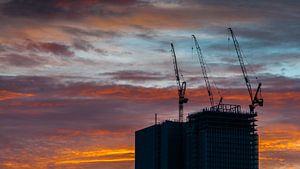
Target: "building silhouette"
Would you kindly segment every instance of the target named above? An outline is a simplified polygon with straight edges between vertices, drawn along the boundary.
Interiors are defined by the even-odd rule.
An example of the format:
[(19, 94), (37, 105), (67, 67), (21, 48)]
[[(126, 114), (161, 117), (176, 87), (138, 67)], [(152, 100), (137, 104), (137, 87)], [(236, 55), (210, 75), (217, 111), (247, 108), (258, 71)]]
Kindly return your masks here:
[(205, 109), (203, 111), (190, 114), (187, 118), (187, 122), (179, 122), (167, 121), (136, 131), (135, 136), (135, 148), (136, 154), (135, 169), (258, 169), (258, 137), (255, 122), (256, 113), (242, 112), (240, 106), (236, 105), (223, 104)]
[(165, 122), (148, 127), (143, 129), (136, 132), (135, 137), (135, 151), (136, 149), (135, 168), (138, 169), (162, 169), (166, 168), (178, 169), (182, 169), (184, 166), (182, 159), (184, 155), (183, 146), (183, 140), (184, 136), (183, 127), (184, 123), (178, 122), (169, 121), (165, 121)]

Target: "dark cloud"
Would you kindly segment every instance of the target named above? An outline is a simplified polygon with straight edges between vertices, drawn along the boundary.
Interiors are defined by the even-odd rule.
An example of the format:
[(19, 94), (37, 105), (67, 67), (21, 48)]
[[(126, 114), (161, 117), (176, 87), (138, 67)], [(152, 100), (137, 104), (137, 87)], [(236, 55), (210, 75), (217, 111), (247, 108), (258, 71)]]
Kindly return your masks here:
[[(233, 58), (233, 62), (228, 63), (218, 64), (213, 63), (208, 65), (211, 68), (216, 72), (224, 72), (231, 74), (242, 74), (241, 68), (239, 64), (239, 62), (237, 56), (235, 57), (237, 58)], [(246, 67), (249, 72), (249, 77), (251, 72), (251, 76), (255, 76), (253, 75), (260, 73), (258, 72), (262, 72), (267, 69), (266, 68), (264, 64), (250, 64), (252, 65), (247, 64)], [(231, 60), (230, 58), (229, 60)], [(217, 74), (219, 73), (215, 73)]]
[(293, 0), (289, 0), (285, 1), (287, 3), (282, 3), (282, 1), (278, 0), (272, 0), (258, 1), (260, 0), (248, 1), (247, 2), (240, 0), (235, 0), (223, 1), (221, 2), (217, 0), (188, 0), (183, 3), (192, 4), (196, 4), (213, 6), (217, 7), (219, 6), (232, 7), (233, 9), (242, 10), (249, 10), (253, 12), (256, 11), (256, 12), (265, 13), (266, 16), (271, 15), (275, 13), (280, 14), (277, 16), (294, 16), (293, 12), (298, 11), (300, 10), (297, 7), (298, 4), (299, 6), (299, 2)]
[[(3, 76), (0, 79), (0, 90), (17, 91), (31, 93), (34, 95), (31, 99), (13, 99), (0, 102), (1, 118), (2, 124), (11, 125), (15, 126), (15, 129), (10, 130), (18, 139), (25, 134), (30, 137), (36, 135), (47, 135), (60, 128), (75, 129), (79, 129), (83, 131), (87, 129), (97, 129), (113, 131), (126, 131), (140, 127), (144, 124), (144, 120), (140, 121), (136, 119), (146, 119), (153, 116), (153, 111), (157, 112), (163, 109), (168, 109), (170, 102), (170, 95), (163, 94), (159, 96), (160, 100), (152, 102), (149, 100), (156, 100), (156, 93), (164, 90), (158, 89), (149, 90), (144, 88), (129, 86), (113, 86), (97, 84), (92, 82), (63, 82), (56, 78), (42, 77), (31, 77), (19, 76), (17, 77)], [(136, 104), (136, 106), (127, 106), (131, 104)], [(161, 105), (153, 109), (154, 105)], [(176, 99), (176, 90), (173, 95)], [(0, 133), (7, 131), (3, 129)], [(176, 100), (172, 101), (176, 105)], [(128, 118), (133, 116), (136, 118)], [(147, 111), (144, 110), (146, 107)]]
[[(153, 88), (137, 87), (126, 85), (105, 85), (92, 82), (66, 82), (62, 81), (58, 78), (40, 77), (32, 77), (20, 76), (16, 77), (2, 76), (0, 79), (0, 89), (15, 92), (32, 93), (34, 97), (12, 100), (8, 100), (0, 102), (0, 108), (2, 111), (0, 119), (10, 121), (15, 119), (31, 126), (34, 119), (34, 125), (47, 125), (51, 128), (61, 127), (74, 128), (79, 125), (94, 129), (121, 130), (126, 124), (130, 128), (137, 125), (143, 125), (143, 120), (137, 123), (137, 119), (141, 118), (145, 120), (153, 115), (153, 112), (160, 112), (163, 114), (172, 111), (176, 112), (177, 95), (176, 88)], [(275, 77), (263, 82), (263, 95), (266, 102), (266, 111), (271, 113), (275, 110), (289, 112), (283, 120), (292, 117), (284, 123), (296, 124), (297, 115), (298, 103), (299, 99), (297, 95), (300, 91), (294, 87), (300, 84), (299, 79), (291, 80)], [(240, 88), (220, 89), (224, 97), (224, 102), (246, 105), (250, 102), (246, 87)], [(199, 102), (208, 104), (208, 96), (206, 96), (205, 88), (199, 88), (195, 89), (187, 88), (187, 95), (190, 99), (189, 110), (195, 106), (199, 106)], [(292, 88), (286, 85), (282, 87), (284, 83), (290, 84)], [(287, 107), (283, 106), (288, 103), (292, 106)], [(113, 119), (118, 119), (117, 123), (113, 123)], [(275, 104), (278, 106), (270, 106), (270, 104)], [(130, 116), (135, 116), (135, 118), (127, 118)], [(136, 106), (127, 107), (132, 104)], [(275, 86), (282, 86), (278, 88)]]
[(115, 5), (119, 6), (124, 5), (131, 5), (135, 3), (135, 0), (111, 0), (113, 1), (107, 0), (46, 0), (42, 1), (36, 0), (12, 0), (1, 4), (1, 11), (3, 15), (11, 16), (16, 17), (43, 18), (51, 19), (60, 17), (67, 18), (81, 18), (87, 14), (104, 15), (116, 15), (125, 14), (117, 11), (113, 11), (102, 6), (103, 5)]
[(6, 51), (6, 47), (2, 45), (0, 45), (0, 53)]
[(75, 40), (73, 43), (73, 47), (78, 50), (87, 51), (92, 50), (90, 49), (95, 49), (95, 47), (87, 41), (83, 40)]
[(291, 78), (280, 75), (274, 75), (268, 73), (260, 75), (260, 79), (263, 83), (266, 89), (272, 90), (270, 89), (281, 91), (296, 90), (300, 90), (300, 78)]
[(2, 13), (6, 15), (14, 16), (31, 17), (37, 17), (54, 14), (57, 13), (62, 12), (60, 9), (55, 7), (55, 0), (47, 0), (43, 1), (33, 0), (12, 0), (4, 4), (2, 4), (1, 9)]
[(151, 35), (146, 33), (142, 33), (135, 35), (140, 38), (142, 38), (148, 40), (153, 40), (155, 37), (155, 35)]
[(84, 36), (88, 37), (105, 38), (112, 38), (121, 35), (117, 32), (112, 31), (96, 30), (86, 30), (78, 28), (73, 27), (69, 27), (65, 26), (61, 28), (63, 29), (62, 30), (76, 37), (84, 37)]
[(98, 48), (94, 50), (96, 51), (96, 52), (100, 54), (106, 55), (108, 52), (107, 51), (103, 49)]
[(38, 66), (44, 64), (42, 63), (46, 63), (46, 60), (42, 58), (41, 57), (36, 55), (32, 55), (28, 56), (29, 55), (10, 54), (3, 55), (5, 56), (0, 57), (1, 62), (12, 66), (25, 67)]
[(55, 89), (60, 85), (64, 85), (61, 83), (59, 78), (52, 77), (34, 76), (1, 76), (0, 79), (0, 89), (18, 92), (23, 92), (40, 93), (53, 91)]
[(107, 51), (103, 49), (97, 48), (91, 43), (89, 41), (80, 39), (75, 39), (74, 41), (73, 39), (72, 47), (77, 50), (86, 51), (84, 52), (94, 51), (100, 54), (104, 54), (103, 55), (107, 54)]
[[(242, 48), (247, 48), (245, 49), (254, 51), (261, 50), (267, 50), (270, 48), (293, 47), (299, 46), (300, 33), (296, 30), (300, 29), (299, 24), (293, 23), (297, 20), (295, 17), (295, 21), (286, 20), (286, 18), (278, 19), (272, 18), (268, 18), (266, 22), (258, 25), (254, 27), (250, 26), (236, 25), (235, 24), (231, 25), (234, 32)], [(224, 36), (220, 40), (210, 44), (208, 48), (210, 50), (218, 50), (223, 53), (229, 50), (234, 50), (233, 45), (230, 34), (228, 34), (227, 28), (222, 25), (221, 26), (217, 26), (201, 29), (201, 33), (202, 32), (213, 34), (216, 34), (220, 36)], [(279, 23), (286, 26), (283, 27), (278, 25), (278, 21)], [(227, 43), (226, 41), (229, 36), (229, 40)]]
[[(137, 113), (143, 110), (143, 106), (150, 107), (150, 105), (140, 104), (139, 106), (130, 108), (126, 110), (127, 105), (131, 104), (130, 100), (108, 98), (104, 99), (61, 99), (57, 98), (49, 99), (35, 98), (35, 100), (22, 101), (22, 103), (18, 103), (17, 101), (8, 101), (0, 104), (4, 111), (1, 115), (2, 118), (10, 121), (14, 119), (22, 121), (23, 125), (30, 126), (35, 126), (39, 128), (43, 126), (49, 130), (60, 128), (85, 129), (99, 129), (113, 131), (117, 131), (128, 130), (137, 124), (142, 125), (141, 121), (136, 123), (134, 119), (126, 118), (126, 116), (135, 116), (139, 118), (142, 116)], [(120, 119), (115, 124), (114, 119)], [(113, 105), (119, 105), (117, 107)]]
[(154, 73), (142, 71), (128, 70), (129, 71), (124, 71), (112, 72), (104, 73), (103, 75), (113, 76), (112, 77), (113, 79), (118, 80), (136, 81), (154, 81), (166, 79), (166, 78), (163, 74), (159, 73)]
[(279, 20), (270, 20), (268, 24), (263, 25), (253, 28), (243, 28), (235, 31), (240, 35), (240, 38), (252, 39), (250, 45), (246, 45), (252, 48), (258, 47), (283, 46), (287, 44), (292, 45), (299, 45), (299, 43), (298, 39), (300, 38), (300, 33), (296, 30), (300, 29), (300, 28), (299, 24), (291, 24), (291, 22), (286, 20), (285, 21), (285, 18), (279, 21), (284, 25), (286, 26), (282, 27), (278, 27), (278, 22)]
[(69, 46), (63, 44), (55, 43), (41, 42), (37, 43), (32, 41), (29, 41), (28, 45), (27, 43), (27, 49), (33, 51), (49, 53), (51, 53), (55, 55), (65, 57), (69, 57), (74, 56), (74, 53), (71, 51)]
[[(294, 90), (298, 91), (300, 88), (299, 89), (300, 83), (300, 79), (298, 78), (287, 77), (279, 75), (269, 74), (270, 73), (264, 74), (262, 73), (257, 75), (258, 81), (262, 82), (262, 88), (270, 92), (273, 91), (285, 91)], [(240, 71), (240, 75), (233, 76), (227, 77), (213, 77), (214, 82), (221, 88), (242, 88), (246, 87), (245, 84), (244, 79), (241, 72)], [(254, 88), (257, 84), (257, 81), (255, 76), (249, 76), (250, 79)]]

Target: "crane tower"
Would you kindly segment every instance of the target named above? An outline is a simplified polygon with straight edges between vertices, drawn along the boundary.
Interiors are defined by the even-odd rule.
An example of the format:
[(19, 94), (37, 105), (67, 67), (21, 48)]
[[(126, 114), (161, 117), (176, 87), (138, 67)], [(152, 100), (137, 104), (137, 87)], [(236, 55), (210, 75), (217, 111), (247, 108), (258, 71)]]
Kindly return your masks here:
[[(173, 59), (174, 69), (177, 85), (178, 89), (179, 103), (179, 122), (183, 122), (183, 104), (188, 102), (188, 98), (185, 97), (186, 86), (186, 82), (184, 81), (181, 82), (179, 71), (179, 70), (177, 62), (176, 54), (175, 52), (173, 43), (171, 43), (171, 51)], [(182, 74), (181, 75), (183, 78)]]

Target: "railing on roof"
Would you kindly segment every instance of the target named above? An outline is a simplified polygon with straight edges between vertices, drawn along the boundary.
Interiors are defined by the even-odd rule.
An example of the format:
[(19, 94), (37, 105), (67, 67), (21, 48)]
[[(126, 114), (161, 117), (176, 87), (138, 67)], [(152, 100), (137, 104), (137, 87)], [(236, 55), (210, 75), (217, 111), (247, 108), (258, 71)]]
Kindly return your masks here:
[(226, 104), (220, 104), (215, 106), (213, 106), (205, 109), (203, 110), (209, 111), (224, 112), (239, 113), (243, 112), (241, 111), (241, 107), (240, 105)]

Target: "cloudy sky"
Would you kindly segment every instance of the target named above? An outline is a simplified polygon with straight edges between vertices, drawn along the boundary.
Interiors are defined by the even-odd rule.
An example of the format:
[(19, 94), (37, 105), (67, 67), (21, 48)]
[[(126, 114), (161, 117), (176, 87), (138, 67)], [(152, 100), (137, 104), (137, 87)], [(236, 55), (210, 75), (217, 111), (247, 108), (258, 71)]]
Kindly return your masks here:
[[(208, 74), (220, 90), (226, 103), (239, 104), (246, 110), (249, 103), (249, 98), (231, 40), (228, 37), (227, 27), (232, 27), (239, 41), (244, 54), (247, 68), (252, 81), (253, 89), (257, 84), (256, 77), (263, 83), (262, 92), (266, 105), (258, 110), (258, 126), (260, 138), (260, 166), (264, 169), (300, 169), (300, 118), (299, 114), (300, 104), (300, 3), (295, 0), (237, 1), (197, 0), (31, 0), (0, 0), (0, 168), (7, 169), (134, 169), (134, 131), (153, 124), (155, 112), (160, 121), (177, 118), (177, 94), (169, 43), (174, 43), (180, 66), (188, 87), (187, 96), (191, 101), (185, 105), (185, 114), (198, 111), (209, 105), (209, 101), (195, 51), (193, 47), (192, 34), (196, 34), (209, 69)], [(214, 89), (216, 100), (218, 95)]]

